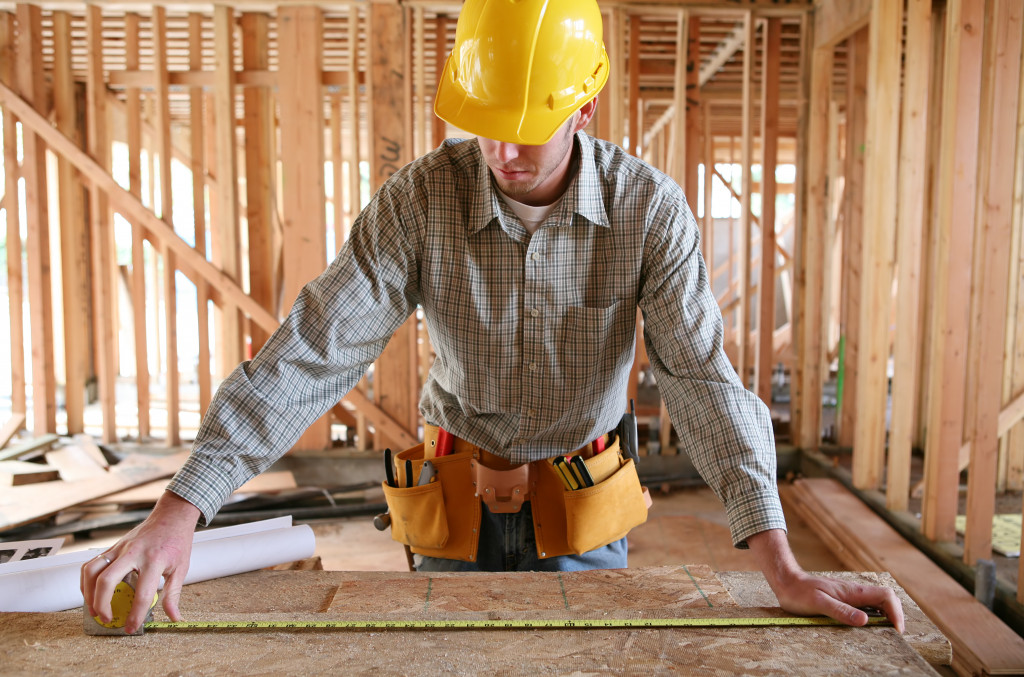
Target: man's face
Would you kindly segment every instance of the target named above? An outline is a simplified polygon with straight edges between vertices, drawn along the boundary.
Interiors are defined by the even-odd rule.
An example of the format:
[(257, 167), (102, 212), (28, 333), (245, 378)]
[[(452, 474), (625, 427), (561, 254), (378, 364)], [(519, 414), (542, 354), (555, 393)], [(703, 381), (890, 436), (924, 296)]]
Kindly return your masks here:
[(567, 186), (572, 147), (579, 116), (575, 113), (553, 138), (543, 145), (523, 145), (501, 142), (481, 137), (477, 138), (483, 157), (495, 178), (501, 191), (510, 197), (525, 204), (536, 206), (551, 204), (561, 196)]

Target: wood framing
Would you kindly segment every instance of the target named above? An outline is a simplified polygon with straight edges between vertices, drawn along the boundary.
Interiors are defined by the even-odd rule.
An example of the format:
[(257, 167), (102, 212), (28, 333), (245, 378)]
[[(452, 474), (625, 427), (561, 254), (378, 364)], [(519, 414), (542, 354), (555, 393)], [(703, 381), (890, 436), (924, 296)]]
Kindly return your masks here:
[(744, 15), (744, 29), (742, 101), (742, 114), (740, 212), (739, 304), (736, 337), (738, 344), (737, 370), (741, 381), (746, 385), (748, 381), (748, 372), (752, 365), (752, 356), (749, 350), (751, 305), (751, 260), (752, 228), (751, 199), (752, 187), (751, 166), (753, 159), (752, 141), (753, 129), (753, 113), (752, 86), (755, 43), (755, 25), (752, 13), (748, 10)]
[(896, 191), (899, 131), (900, 68), (902, 45), (902, 4), (883, 0), (876, 0), (872, 5), (869, 33), (867, 124), (865, 163), (865, 200), (861, 289), (862, 313), (869, 313), (872, 320), (860, 322), (857, 398), (857, 415), (854, 434), (853, 482), (859, 488), (877, 488), (881, 482), (885, 460), (886, 424), (886, 402), (888, 390), (889, 324), (896, 223)]
[(820, 0), (816, 5), (814, 14), (815, 28), (815, 49), (833, 47), (851, 35), (868, 25), (871, 20), (875, 0)]
[[(207, 229), (206, 210), (206, 182), (204, 97), (202, 87), (192, 87), (189, 91), (189, 116), (190, 150), (189, 164), (192, 174), (192, 197), (195, 249), (205, 258), (207, 249), (206, 242)], [(209, 310), (209, 291), (206, 280), (195, 279), (197, 298), (197, 318), (198, 360), (197, 377), (199, 393), (199, 411), (201, 415), (206, 413), (212, 398), (212, 391)], [(192, 12), (189, 16), (189, 66), (192, 71), (202, 71), (202, 15)]]

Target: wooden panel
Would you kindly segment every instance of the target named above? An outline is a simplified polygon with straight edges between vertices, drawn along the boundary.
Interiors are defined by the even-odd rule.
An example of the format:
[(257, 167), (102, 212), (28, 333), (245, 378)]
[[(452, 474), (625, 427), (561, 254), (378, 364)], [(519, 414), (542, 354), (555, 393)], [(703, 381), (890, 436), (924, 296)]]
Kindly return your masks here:
[[(244, 102), (246, 213), (248, 229), (249, 294), (259, 303), (273, 313), (275, 304), (274, 252), (271, 216), (273, 212), (270, 152), (273, 127), (270, 93), (265, 87), (246, 87), (243, 91)], [(266, 14), (247, 12), (241, 16), (243, 69), (269, 69), (269, 18)], [(270, 336), (268, 332), (256, 326), (251, 329), (252, 355), (256, 354)], [(285, 223), (290, 222), (285, 211)]]
[[(62, 306), (65, 388), (65, 405), (68, 434), (83, 432), (86, 382), (90, 370), (92, 347), (87, 332), (83, 333), (89, 322), (90, 300), (88, 269), (89, 253), (83, 189), (70, 162), (58, 158), (58, 187)], [(80, 146), (83, 142), (78, 123), (76, 86), (72, 72), (71, 37), (71, 14), (57, 11), (53, 15), (54, 47), (53, 76), (52, 88), (57, 129)]]
[(861, 309), (861, 282), (864, 199), (864, 173), (868, 68), (868, 29), (862, 29), (847, 39), (847, 66), (848, 70), (846, 116), (846, 129), (843, 230), (843, 244), (841, 316), (841, 338), (843, 342), (842, 389), (842, 402), (838, 414), (838, 440), (840, 445), (852, 448), (856, 421)]
[[(53, 356), (53, 340), (50, 255), (49, 218), (45, 145), (36, 134), (23, 131), (23, 160), (22, 172), (25, 182), (25, 204), (27, 228), (26, 249), (30, 316), (33, 402), (32, 431), (37, 434), (56, 431), (56, 389)], [(42, 59), (42, 19), (40, 6), (19, 4), (17, 8), (18, 30), (18, 52), (16, 60), (17, 81), (22, 98), (38, 111), (47, 111), (46, 89)]]
[(794, 408), (792, 422), (796, 444), (803, 449), (815, 449), (820, 442), (822, 382), (822, 339), (823, 237), (827, 216), (827, 155), (828, 117), (833, 67), (833, 54), (831, 49), (815, 49), (811, 55), (809, 117), (807, 125), (806, 198), (804, 225), (798, 233), (796, 286), (798, 302), (794, 325), (797, 330), (797, 364), (795, 380), (799, 382), (793, 402)]
[(908, 509), (911, 451), (915, 428), (915, 391), (918, 375), (921, 304), (921, 276), (926, 206), (928, 195), (927, 173), (928, 136), (917, 132), (929, 126), (929, 88), (932, 58), (932, 3), (928, 0), (909, 0), (907, 7), (907, 34), (905, 50), (905, 79), (902, 105), (899, 168), (899, 201), (897, 229), (898, 287), (892, 387), (892, 410), (889, 439), (886, 497), (888, 509), (899, 511)]
[(979, 558), (991, 558), (992, 520), (994, 514), (998, 443), (998, 420), (1002, 405), (1002, 374), (1009, 264), (1011, 214), (1013, 201), (1015, 148), (1005, 140), (1015, 136), (1021, 57), (1022, 5), (1011, 0), (995, 0), (987, 14), (981, 107), (981, 127), (978, 189), (980, 198), (975, 247), (977, 265), (974, 274), (977, 302), (972, 323), (977, 331), (977, 343), (972, 349), (975, 402), (973, 421), (966, 421), (972, 443), (969, 468), (964, 558), (966, 563), (973, 566)]
[(928, 435), (925, 454), (925, 493), (922, 508), (922, 531), (930, 540), (954, 540), (959, 478), (958, 455), (962, 440), (970, 274), (973, 246), (972, 236), (975, 213), (980, 86), (983, 44), (984, 0), (965, 0), (947, 5), (946, 18), (947, 23), (941, 117), (939, 172), (936, 188), (938, 199), (936, 215), (937, 245), (932, 286), (933, 300), (929, 382), (932, 391), (927, 418)]
[[(20, 230), (20, 201), (9, 196), (16, 196), (20, 168), (18, 163), (16, 119), (8, 109), (3, 109), (4, 207), (6, 222), (6, 239), (7, 289), (9, 308), (22, 309), (25, 298), (22, 260), (23, 246)], [(10, 312), (11, 411), (16, 415), (23, 415), (17, 429), (24, 427), (25, 419), (24, 415), (27, 411), (24, 332), (23, 314), (19, 312)], [(0, 15), (0, 82), (9, 87), (16, 88), (15, 14), (3, 11)]]
[[(407, 138), (400, 113), (406, 107), (409, 65), (404, 58), (403, 37), (407, 32), (405, 15), (400, 6), (373, 2), (370, 8), (369, 52), (370, 64), (370, 147), (370, 187), (373, 192), (395, 172), (411, 159), (411, 139)], [(418, 370), (416, 318), (411, 316), (395, 333), (376, 364), (374, 375), (374, 401), (384, 411), (397, 421), (407, 433), (415, 437), (418, 424)], [(399, 441), (377, 430), (375, 437), (375, 447), (400, 447)]]
[[(102, 440), (109, 443), (116, 440), (115, 394), (116, 364), (116, 325), (114, 287), (116, 263), (112, 218), (106, 192), (94, 180), (89, 199), (92, 254), (93, 303), (94, 307), (93, 329), (97, 377), (102, 411)], [(106, 175), (110, 167), (110, 144), (102, 59), (102, 15), (99, 6), (90, 5), (87, 10), (87, 43), (90, 56), (86, 84), (88, 135), (88, 157), (102, 174)], [(67, 151), (59, 151), (63, 156), (68, 156)]]
[(775, 224), (776, 181), (775, 176), (778, 142), (780, 63), (781, 45), (781, 19), (766, 20), (764, 31), (765, 48), (764, 59), (764, 78), (761, 101), (762, 177), (761, 252), (760, 276), (758, 291), (758, 322), (755, 358), (755, 392), (767, 405), (771, 406), (771, 379), (774, 354), (773, 337), (775, 326), (776, 229)]
[(863, 317), (860, 323), (857, 398), (857, 416), (854, 433), (853, 483), (860, 488), (877, 488), (881, 481), (885, 461), (886, 403), (888, 390), (889, 325), (896, 222), (896, 190), (899, 132), (900, 72), (902, 45), (902, 5), (884, 0), (875, 0), (872, 7), (869, 35), (867, 119), (865, 166), (865, 200), (861, 289), (862, 313), (870, 313), (870, 319)]
[[(278, 27), (281, 80), (279, 92), (280, 103), (281, 171), (284, 191), (283, 210), (283, 311), (291, 307), (303, 286), (323, 270), (327, 262), (326, 243), (324, 164), (323, 136), (324, 118), (323, 95), (320, 74), (322, 54), (322, 11), (312, 7), (290, 8), (279, 11)], [(324, 449), (330, 444), (330, 425), (328, 417), (322, 417), (311, 425), (296, 444), (298, 449)]]

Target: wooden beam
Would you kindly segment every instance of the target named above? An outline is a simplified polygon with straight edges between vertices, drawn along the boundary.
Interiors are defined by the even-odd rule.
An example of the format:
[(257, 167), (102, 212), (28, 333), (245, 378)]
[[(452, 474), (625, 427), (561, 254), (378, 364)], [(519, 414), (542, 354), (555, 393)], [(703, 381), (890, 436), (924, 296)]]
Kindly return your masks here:
[(880, 485), (885, 462), (886, 404), (888, 393), (889, 324), (896, 223), (896, 192), (899, 132), (900, 72), (902, 45), (902, 5), (885, 0), (875, 0), (872, 7), (869, 35), (867, 116), (865, 164), (865, 202), (861, 288), (862, 312), (870, 312), (873, 320), (860, 322), (857, 398), (857, 417), (854, 430), (853, 483), (860, 489), (874, 489)]
[(737, 369), (741, 382), (747, 386), (748, 371), (752, 366), (752, 356), (749, 350), (750, 326), (751, 266), (751, 244), (752, 234), (751, 213), (753, 110), (752, 89), (755, 42), (755, 25), (752, 13), (748, 10), (744, 16), (744, 36), (742, 102), (743, 109), (740, 169), (741, 173), (740, 220), (740, 253), (739, 302), (737, 329), (738, 350)]
[(758, 337), (755, 354), (755, 374), (754, 381), (756, 394), (770, 407), (772, 399), (771, 377), (774, 358), (775, 301), (776, 253), (777, 246), (775, 222), (776, 183), (775, 178), (778, 138), (781, 37), (781, 19), (773, 18), (765, 22), (764, 37), (765, 44), (761, 106), (762, 174), (762, 213), (760, 277), (758, 291)]
[(628, 84), (628, 95), (627, 99), (629, 152), (635, 156), (639, 156), (642, 131), (641, 126), (640, 95), (640, 71), (641, 15), (633, 14), (628, 17), (629, 21)]
[[(1010, 402), (1015, 396), (1021, 404), (1021, 413), (1024, 414), (1024, 154), (1018, 152), (1015, 170), (1015, 183), (1011, 256), (1011, 294), (1012, 302), (1008, 304), (1008, 317), (1016, 319), (1008, 325), (1005, 353), (1008, 363), (1005, 367), (1004, 402)], [(1024, 487), (1024, 424), (1018, 416), (1005, 438), (1005, 464), (1006, 488), (1018, 491)], [(1022, 56), (1021, 77), (1017, 109), (1018, 113), (1016, 136), (1016, 145), (1018, 149), (1024, 148), (1024, 56)], [(1018, 601), (1024, 601), (1024, 586), (1018, 586)], [(1021, 576), (1018, 580), (1024, 580), (1024, 559), (1022, 557)]]
[(827, 152), (828, 120), (834, 60), (832, 48), (813, 49), (810, 67), (810, 95), (806, 139), (806, 200), (803, 223), (798, 232), (796, 287), (798, 300), (794, 323), (797, 333), (796, 394), (792, 422), (796, 444), (803, 449), (816, 449), (820, 443), (821, 429), (821, 403), (823, 383), (822, 332), (822, 302), (824, 245), (822, 236), (827, 220)]
[(1022, 5), (1014, 0), (993, 0), (986, 14), (979, 149), (978, 214), (975, 249), (977, 265), (974, 272), (975, 288), (979, 290), (974, 318), (978, 339), (972, 351), (975, 402), (972, 421), (966, 422), (972, 443), (970, 468), (968, 475), (967, 516), (964, 546), (964, 560), (969, 565), (991, 557), (992, 519), (994, 514), (998, 447), (998, 423), (1002, 402), (1002, 352), (1005, 335), (1007, 290), (1009, 283), (1009, 253), (1016, 150), (1006, 140), (1015, 136), (1021, 59)]
[[(212, 227), (213, 259), (227, 278), (237, 285), (241, 282), (240, 252), (238, 239), (239, 219), (237, 173), (237, 147), (235, 102), (234, 39), (235, 20), (232, 8), (216, 4), (214, 12), (215, 85), (213, 89), (213, 111), (216, 122), (214, 133), (215, 147), (215, 169), (218, 185)], [(232, 307), (221, 308), (218, 350), (220, 354), (219, 367), (224, 375), (242, 359), (241, 319)]]
[[(290, 309), (303, 286), (323, 270), (327, 262), (326, 243), (324, 156), (322, 132), (324, 125), (324, 110), (320, 71), (322, 59), (322, 11), (312, 7), (289, 7), (281, 9), (278, 16), (278, 29), (280, 68), (282, 73), (280, 96), (281, 171), (284, 188), (283, 217), (284, 240), (283, 295), (284, 309)], [(301, 449), (324, 449), (330, 444), (330, 425), (328, 417), (322, 417), (309, 427), (295, 446)]]
[(929, 105), (932, 53), (932, 4), (930, 0), (908, 0), (906, 21), (907, 31), (904, 62), (905, 74), (901, 121), (898, 187), (900, 197), (897, 218), (897, 252), (898, 286), (892, 391), (892, 405), (887, 472), (886, 502), (889, 509), (895, 511), (907, 510), (910, 487), (911, 451), (915, 428), (915, 391), (918, 375), (922, 286), (921, 279), (924, 242), (926, 203), (929, 196), (927, 175), (928, 137), (919, 130), (929, 128)]
[[(682, 53), (677, 53), (673, 85), (675, 94), (671, 131), (672, 147), (669, 161), (670, 173), (679, 185), (686, 191), (687, 127), (687, 74), (689, 38), (688, 16), (685, 10), (678, 10), (676, 18), (676, 48)], [(645, 140), (644, 147), (649, 143)]]
[(926, 537), (938, 541), (952, 541), (955, 537), (959, 477), (957, 458), (962, 441), (969, 299), (973, 228), (964, 224), (974, 224), (977, 174), (977, 149), (985, 0), (964, 0), (951, 2), (946, 9), (947, 22), (942, 100), (939, 172), (936, 188), (938, 199), (935, 225), (937, 236), (933, 287), (932, 337), (929, 380), (933, 394), (929, 402), (925, 459), (925, 493), (922, 508), (922, 531)]
[[(411, 158), (411, 139), (405, 138), (405, 129), (400, 118), (407, 95), (409, 66), (404, 57), (403, 41), (408, 31), (406, 16), (400, 6), (375, 2), (370, 5), (369, 55), (370, 59), (370, 137), (371, 151), (370, 176), (371, 192), (375, 190)], [(412, 316), (396, 331), (375, 366), (374, 379), (374, 402), (385, 412), (399, 423), (405, 431), (415, 438), (418, 425), (418, 371), (416, 317)], [(377, 447), (400, 447), (400, 441), (378, 430), (374, 439)]]
[[(435, 21), (435, 71), (439, 83), (442, 76), (445, 62), (448, 57), (447, 41), (448, 23), (448, 16), (444, 14), (438, 14)], [(433, 116), (432, 133), (433, 144), (436, 148), (445, 139), (447, 132), (447, 122), (436, 115)], [(435, 82), (435, 93), (437, 84)]]
[(698, 83), (699, 88), (703, 88), (722, 68), (734, 55), (745, 42), (745, 27), (743, 22), (737, 22), (732, 30), (714, 49), (709, 60), (700, 66)]
[(714, 289), (714, 281), (713, 272), (716, 266), (714, 250), (715, 234), (715, 223), (712, 207), (715, 168), (714, 139), (711, 130), (712, 104), (707, 101), (702, 101), (702, 118), (704, 129), (703, 158), (704, 174), (703, 197), (704, 211), (702, 223), (702, 251), (709, 277), (710, 288)]
[(840, 445), (852, 448), (857, 414), (857, 394), (861, 313), (861, 284), (863, 259), (864, 166), (866, 142), (866, 104), (867, 98), (869, 37), (867, 29), (861, 29), (847, 39), (847, 70), (846, 136), (844, 186), (842, 289), (840, 314), (841, 340), (843, 344), (842, 377), (842, 399), (838, 414), (838, 440)]
[[(192, 87), (189, 92), (189, 119), (190, 143), (189, 164), (192, 175), (192, 197), (195, 249), (205, 258), (206, 253), (206, 200), (205, 131), (205, 117), (203, 111), (203, 90), (199, 87)], [(198, 357), (197, 376), (199, 391), (199, 414), (204, 417), (212, 398), (211, 354), (209, 332), (209, 288), (204, 279), (195, 279), (197, 295), (197, 323)], [(202, 15), (194, 12), (189, 14), (189, 66), (192, 71), (202, 70)]]
[(868, 25), (871, 19), (873, 0), (819, 0), (815, 6), (814, 14), (815, 26), (815, 48), (827, 48), (834, 47), (843, 40)]
[[(53, 328), (50, 263), (49, 212), (48, 206), (45, 145), (37, 134), (23, 131), (23, 159), (22, 172), (25, 182), (25, 201), (27, 228), (26, 249), (30, 314), (33, 406), (32, 429), (35, 434), (56, 432), (56, 389), (53, 356)], [(36, 111), (46, 113), (46, 90), (42, 56), (42, 14), (39, 6), (20, 3), (17, 7), (18, 37), (16, 66), (17, 80), (21, 96)]]
[[(9, 309), (22, 309), (25, 295), (22, 263), (23, 245), (20, 229), (21, 202), (14, 197), (18, 195), (18, 181), (20, 170), (17, 151), (17, 120), (9, 109), (3, 109), (4, 209), (6, 213), (7, 286)], [(19, 429), (24, 426), (27, 409), (25, 362), (24, 325), (22, 312), (10, 312), (11, 407), (13, 416), (22, 415)], [(15, 17), (13, 13), (0, 13), (0, 83), (12, 88), (17, 88), (16, 80)]]
[[(270, 217), (273, 211), (270, 152), (273, 130), (273, 117), (269, 90), (261, 87), (246, 87), (243, 91), (245, 148), (246, 216), (248, 231), (248, 250), (249, 292), (252, 297), (271, 312), (275, 311), (276, 283), (274, 276), (274, 251), (272, 225)], [(269, 69), (269, 36), (270, 18), (266, 14), (247, 12), (241, 18), (243, 68)], [(256, 354), (269, 337), (269, 333), (257, 326), (251, 329), (252, 355)], [(289, 222), (285, 211), (285, 222)], [(283, 147), (283, 154), (289, 151)]]

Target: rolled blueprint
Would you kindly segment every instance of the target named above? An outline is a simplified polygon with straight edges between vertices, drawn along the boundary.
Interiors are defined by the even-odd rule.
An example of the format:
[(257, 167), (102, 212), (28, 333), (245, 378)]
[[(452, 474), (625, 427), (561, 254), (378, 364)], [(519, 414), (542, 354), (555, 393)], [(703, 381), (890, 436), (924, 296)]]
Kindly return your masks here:
[[(310, 557), (315, 553), (315, 537), (308, 525), (291, 526), (291, 517), (284, 517), (265, 521), (197, 532), (194, 538), (186, 584), (242, 573)], [(0, 565), (0, 612), (49, 612), (66, 610), (82, 606), (84, 602), (80, 588), (80, 570), (83, 563), (99, 555), (100, 550), (85, 550)]]

